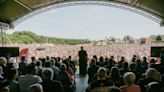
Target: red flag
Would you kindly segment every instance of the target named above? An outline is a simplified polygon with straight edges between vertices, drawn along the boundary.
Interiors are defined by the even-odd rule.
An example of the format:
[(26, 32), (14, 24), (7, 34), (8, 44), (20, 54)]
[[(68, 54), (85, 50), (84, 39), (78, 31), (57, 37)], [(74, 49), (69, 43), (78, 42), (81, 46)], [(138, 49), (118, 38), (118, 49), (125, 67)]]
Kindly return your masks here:
[(20, 57), (25, 56), (27, 61), (28, 57), (28, 50), (30, 49), (27, 48), (25, 48), (21, 50), (20, 53)]

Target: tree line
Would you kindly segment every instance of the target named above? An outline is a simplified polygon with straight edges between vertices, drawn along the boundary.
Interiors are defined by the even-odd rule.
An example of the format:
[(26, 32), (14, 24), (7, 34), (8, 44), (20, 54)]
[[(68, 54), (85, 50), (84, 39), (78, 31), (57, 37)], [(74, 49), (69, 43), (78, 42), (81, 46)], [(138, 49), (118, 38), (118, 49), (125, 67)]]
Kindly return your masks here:
[[(44, 43), (59, 44), (66, 44), (71, 45), (84, 44), (93, 43), (102, 42), (106, 42), (108, 44), (118, 43), (118, 41), (121, 41), (125, 43), (134, 43), (136, 39), (135, 40), (132, 36), (126, 35), (121, 39), (120, 39), (113, 37), (105, 38), (105, 40), (96, 41), (92, 41), (88, 39), (66, 39), (62, 38), (50, 37), (46, 36), (38, 35), (30, 31), (17, 31), (11, 34), (6, 34), (6, 36), (4, 40), (5, 43), (16, 43), (23, 44), (21, 43), (25, 44), (40, 43), (40, 44)], [(155, 42), (162, 42), (162, 40), (164, 37), (163, 35), (153, 35), (149, 36), (153, 39), (154, 39)], [(2, 41), (2, 39), (0, 39), (0, 44)]]
[(90, 40), (86, 39), (68, 39), (60, 38), (50, 37), (46, 36), (38, 35), (30, 31), (17, 31), (11, 34), (6, 34), (6, 38), (8, 39), (5, 39), (6, 43), (18, 43), (22, 44), (20, 43), (26, 44), (39, 43), (43, 44), (41, 43), (45, 43), (60, 44), (67, 44), (71, 45), (82, 44), (87, 44), (91, 42)]

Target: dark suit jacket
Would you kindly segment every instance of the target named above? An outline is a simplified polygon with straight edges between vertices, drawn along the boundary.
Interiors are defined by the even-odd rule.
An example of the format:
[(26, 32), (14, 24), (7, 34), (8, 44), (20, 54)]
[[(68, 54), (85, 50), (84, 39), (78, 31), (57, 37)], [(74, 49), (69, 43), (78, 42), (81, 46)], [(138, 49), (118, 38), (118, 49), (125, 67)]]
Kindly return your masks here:
[(44, 92), (64, 92), (64, 89), (62, 84), (61, 83), (61, 82), (53, 80), (43, 80), (43, 82), (41, 84), (43, 87)]

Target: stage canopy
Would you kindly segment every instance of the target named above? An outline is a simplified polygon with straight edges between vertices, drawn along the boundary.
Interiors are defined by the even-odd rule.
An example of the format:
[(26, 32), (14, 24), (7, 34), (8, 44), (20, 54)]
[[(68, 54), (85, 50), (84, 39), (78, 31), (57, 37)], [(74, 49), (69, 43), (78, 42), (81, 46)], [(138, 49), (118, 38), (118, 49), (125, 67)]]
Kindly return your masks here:
[(13, 27), (25, 20), (40, 13), (53, 9), (57, 8), (70, 6), (77, 5), (100, 5), (114, 7), (118, 8), (122, 8), (130, 11), (135, 12), (142, 15), (147, 17), (157, 22), (162, 26), (163, 26), (164, 22), (163, 23), (164, 17), (164, 0), (0, 0), (0, 27), (7, 28), (15, 28)]

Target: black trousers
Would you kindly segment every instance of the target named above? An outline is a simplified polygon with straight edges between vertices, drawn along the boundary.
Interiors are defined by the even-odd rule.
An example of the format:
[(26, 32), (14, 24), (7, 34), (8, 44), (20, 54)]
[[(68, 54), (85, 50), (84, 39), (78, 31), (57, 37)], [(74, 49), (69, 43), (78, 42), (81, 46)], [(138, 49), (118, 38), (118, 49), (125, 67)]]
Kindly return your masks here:
[(87, 61), (85, 60), (79, 60), (79, 63), (80, 75), (84, 75), (87, 74)]

